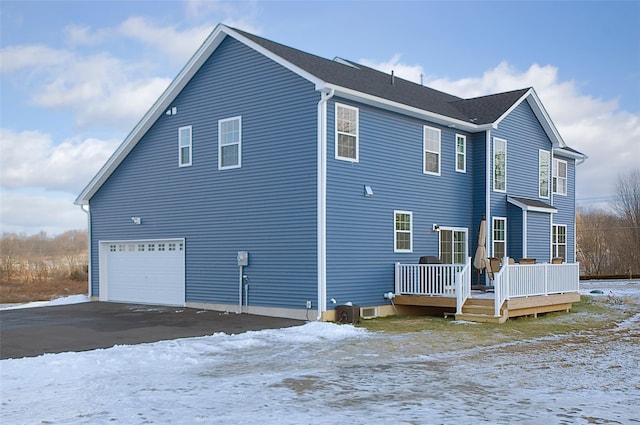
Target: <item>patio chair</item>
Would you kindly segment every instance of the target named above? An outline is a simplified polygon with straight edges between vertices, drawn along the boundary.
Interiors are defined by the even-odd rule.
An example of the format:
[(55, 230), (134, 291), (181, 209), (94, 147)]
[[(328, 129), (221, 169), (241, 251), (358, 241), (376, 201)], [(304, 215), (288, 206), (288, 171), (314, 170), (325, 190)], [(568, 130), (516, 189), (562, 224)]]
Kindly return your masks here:
[(553, 258), (551, 263), (554, 264), (563, 264), (564, 262), (564, 258), (562, 257), (557, 257)]
[(519, 260), (519, 264), (525, 265), (536, 264), (536, 259), (534, 258), (522, 258)]
[(489, 279), (493, 280), (494, 278), (494, 273), (498, 272), (500, 269), (502, 264), (500, 259), (496, 257), (489, 257), (488, 259), (489, 261), (487, 267), (487, 271)]

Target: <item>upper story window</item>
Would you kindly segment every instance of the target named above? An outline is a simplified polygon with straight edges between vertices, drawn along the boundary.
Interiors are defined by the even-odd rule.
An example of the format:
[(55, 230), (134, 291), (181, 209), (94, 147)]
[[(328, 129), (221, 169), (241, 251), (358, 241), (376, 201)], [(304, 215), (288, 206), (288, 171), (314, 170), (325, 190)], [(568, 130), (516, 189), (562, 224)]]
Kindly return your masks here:
[(429, 174), (440, 175), (441, 157), (441, 131), (435, 128), (424, 126), (423, 140), (424, 152), (424, 173)]
[(192, 126), (186, 126), (178, 128), (179, 142), (179, 153), (178, 151), (179, 159), (179, 167), (190, 166), (192, 162)]
[(466, 136), (462, 135), (456, 134), (456, 172), (466, 172)]
[(563, 160), (555, 159), (554, 157), (553, 164), (553, 193), (556, 194), (567, 195), (567, 162)]
[(336, 103), (335, 114), (336, 135), (335, 144), (335, 158), (354, 162), (358, 162), (359, 158), (359, 139), (358, 135), (359, 127), (359, 112), (358, 108), (353, 107)]
[(406, 211), (394, 211), (394, 252), (412, 252), (412, 212)]
[(493, 218), (493, 257), (503, 259), (506, 255), (506, 218)]
[(544, 198), (549, 198), (549, 194), (550, 158), (550, 152), (543, 150), (539, 150), (539, 197)]
[(507, 141), (503, 139), (495, 138), (493, 140), (493, 191), (506, 192), (506, 181), (507, 159)]
[(223, 119), (218, 121), (218, 153), (219, 161), (218, 168), (221, 169), (241, 168), (241, 131), (242, 127), (241, 122), (241, 116), (237, 117)]

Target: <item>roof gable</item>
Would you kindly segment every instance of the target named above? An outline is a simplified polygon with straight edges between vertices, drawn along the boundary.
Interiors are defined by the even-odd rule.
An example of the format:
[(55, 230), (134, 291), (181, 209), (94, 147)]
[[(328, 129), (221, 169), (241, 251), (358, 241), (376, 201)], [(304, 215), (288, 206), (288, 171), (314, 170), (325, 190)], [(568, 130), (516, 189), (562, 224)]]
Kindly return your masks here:
[(133, 129), (114, 153), (75, 200), (75, 204), (85, 205), (151, 127), (171, 105), (174, 100), (226, 37), (230, 36), (314, 84), (317, 90), (330, 90), (342, 97), (355, 100), (448, 126), (460, 128), (472, 132), (485, 130), (497, 126), (502, 119), (521, 102), (527, 99), (557, 149), (567, 148), (532, 88), (469, 99), (464, 99), (424, 86), (382, 72), (344, 59), (330, 60), (295, 49), (234, 28), (219, 24), (183, 68), (177, 76)]

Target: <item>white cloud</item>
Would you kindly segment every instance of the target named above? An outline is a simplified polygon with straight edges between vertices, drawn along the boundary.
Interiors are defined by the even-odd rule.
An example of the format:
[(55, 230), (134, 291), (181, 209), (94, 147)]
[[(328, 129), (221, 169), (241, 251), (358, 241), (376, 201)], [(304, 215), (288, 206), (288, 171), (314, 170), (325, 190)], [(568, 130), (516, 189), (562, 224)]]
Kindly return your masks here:
[(10, 46), (0, 49), (0, 72), (5, 73), (11, 73), (23, 70), (26, 68), (40, 68), (59, 65), (71, 60), (72, 56), (68, 51), (56, 49), (41, 45), (23, 45), (21, 46)]
[(78, 193), (89, 181), (117, 148), (119, 141), (103, 141), (90, 138), (82, 140), (72, 139), (56, 144), (49, 135), (38, 131), (29, 131), (17, 132), (7, 129), (0, 129), (0, 138), (2, 142), (0, 160), (0, 174), (3, 191), (9, 189), (39, 188), (54, 191), (65, 191), (71, 193)]
[(183, 31), (178, 31), (175, 26), (158, 26), (148, 19), (140, 17), (133, 17), (126, 20), (118, 27), (121, 34), (144, 43), (166, 53), (175, 61), (181, 63), (186, 62), (203, 42), (213, 29), (212, 25), (205, 25), (189, 28)]
[[(460, 97), (468, 98), (529, 87), (534, 87), (542, 102), (566, 143), (570, 146), (584, 153), (589, 157), (577, 170), (577, 191), (579, 204), (581, 199), (613, 197), (618, 173), (637, 167), (640, 154), (640, 115), (630, 113), (619, 108), (617, 101), (598, 99), (581, 93), (574, 81), (560, 81), (558, 77), (558, 69), (550, 65), (542, 66), (534, 64), (524, 71), (517, 70), (506, 62), (502, 62), (479, 77), (472, 77), (455, 80), (431, 77), (425, 81), (425, 85)], [(394, 68), (397, 75), (415, 82), (423, 71), (420, 65), (405, 65), (400, 62), (400, 58), (397, 54), (388, 61), (378, 63), (371, 61), (360, 61), (366, 65), (387, 72)]]
[(94, 30), (85, 25), (73, 25), (69, 25), (62, 30), (66, 36), (68, 42), (73, 45), (93, 45), (104, 41), (113, 34), (109, 28)]
[(358, 62), (364, 65), (376, 69), (389, 74), (393, 71), (395, 76), (416, 83), (420, 83), (422, 78), (424, 80), (424, 71), (422, 65), (411, 65), (400, 63), (401, 56), (396, 53), (390, 60), (383, 62), (376, 62), (366, 59), (362, 59)]
[(261, 28), (253, 23), (259, 19), (259, 4), (255, 1), (231, 2), (212, 0), (187, 0), (185, 3), (187, 16), (191, 19), (200, 21), (207, 20), (213, 22), (221, 22), (231, 27), (238, 28), (257, 35), (263, 34)]
[(56, 235), (72, 229), (82, 230), (87, 228), (87, 216), (78, 206), (73, 204), (74, 196), (69, 193), (41, 193), (37, 191), (30, 193), (24, 191), (3, 189), (0, 194), (1, 233), (14, 233), (30, 235), (43, 231), (50, 235)]

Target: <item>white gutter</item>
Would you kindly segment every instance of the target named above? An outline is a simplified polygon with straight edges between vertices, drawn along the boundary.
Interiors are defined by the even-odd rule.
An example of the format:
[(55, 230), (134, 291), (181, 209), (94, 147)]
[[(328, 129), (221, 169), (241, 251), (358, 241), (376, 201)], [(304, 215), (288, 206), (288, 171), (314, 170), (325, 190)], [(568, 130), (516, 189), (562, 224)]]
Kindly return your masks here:
[(318, 138), (317, 155), (317, 275), (317, 315), (316, 320), (320, 321), (322, 318), (322, 314), (326, 309), (326, 219), (327, 165), (327, 130), (326, 126), (327, 120), (327, 102), (334, 96), (335, 92), (333, 89), (321, 89), (321, 98), (318, 104), (317, 119)]
[(87, 249), (88, 257), (87, 255), (88, 267), (87, 269), (88, 273), (88, 291), (87, 293), (90, 299), (92, 296), (92, 278), (91, 255), (92, 251), (91, 248), (92, 244), (91, 229), (91, 218), (90, 211), (87, 204), (87, 209), (83, 208), (85, 207), (81, 203), (80, 207), (87, 215), (87, 220), (88, 226), (87, 224), (88, 234), (88, 251)]

